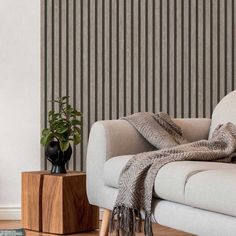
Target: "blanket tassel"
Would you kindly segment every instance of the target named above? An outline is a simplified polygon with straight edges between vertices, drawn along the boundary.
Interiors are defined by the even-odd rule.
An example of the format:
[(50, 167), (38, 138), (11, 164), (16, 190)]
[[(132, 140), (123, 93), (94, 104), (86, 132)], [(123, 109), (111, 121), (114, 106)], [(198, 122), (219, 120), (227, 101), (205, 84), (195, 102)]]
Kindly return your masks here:
[(145, 215), (144, 230), (145, 236), (153, 236), (152, 225), (151, 218), (151, 214), (148, 214), (146, 211)]
[[(116, 205), (113, 210), (110, 221), (110, 233), (111, 233), (116, 230), (116, 236), (135, 236), (135, 232), (140, 233), (142, 230), (142, 220), (140, 212), (140, 210), (138, 209), (126, 207), (122, 205)], [(153, 236), (151, 220), (151, 216), (150, 215), (146, 213), (145, 218), (144, 227), (144, 231), (146, 236)]]

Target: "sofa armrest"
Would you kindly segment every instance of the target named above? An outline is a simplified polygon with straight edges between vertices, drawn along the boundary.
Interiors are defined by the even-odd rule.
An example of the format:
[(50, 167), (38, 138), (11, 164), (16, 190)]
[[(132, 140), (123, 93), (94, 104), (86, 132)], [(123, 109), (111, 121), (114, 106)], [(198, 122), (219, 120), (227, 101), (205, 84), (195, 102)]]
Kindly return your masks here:
[[(128, 122), (124, 120), (109, 120), (105, 121), (99, 121), (95, 123), (92, 127), (90, 135), (91, 142), (89, 144), (90, 148), (92, 148), (91, 143), (100, 131), (100, 141), (103, 141), (103, 144), (105, 144), (105, 150), (106, 159), (117, 156), (123, 155), (127, 155), (136, 154), (142, 152), (153, 150), (153, 146), (146, 141), (132, 125)], [(96, 144), (95, 147), (96, 149)]]
[(104, 188), (103, 175), (103, 169), (105, 161), (110, 158), (117, 156), (126, 155), (136, 154), (142, 152), (153, 150), (153, 146), (148, 143), (127, 121), (123, 120), (109, 120), (107, 121), (99, 121), (93, 124), (90, 132), (88, 145), (87, 152), (87, 170), (86, 168), (87, 176), (87, 192), (90, 203), (99, 206), (104, 206), (101, 202), (103, 198), (100, 194), (102, 194)]

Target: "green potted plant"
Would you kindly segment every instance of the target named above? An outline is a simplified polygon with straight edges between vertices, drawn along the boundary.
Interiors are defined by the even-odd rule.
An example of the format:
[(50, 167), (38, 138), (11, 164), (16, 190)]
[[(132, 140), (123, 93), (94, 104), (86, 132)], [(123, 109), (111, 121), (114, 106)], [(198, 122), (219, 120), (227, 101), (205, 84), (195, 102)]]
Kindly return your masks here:
[(82, 123), (79, 119), (82, 115), (82, 113), (78, 111), (70, 105), (68, 103), (68, 96), (64, 96), (50, 102), (58, 104), (58, 110), (56, 111), (53, 110), (49, 111), (48, 116), (49, 127), (42, 130), (41, 140), (41, 144), (45, 147), (45, 155), (48, 160), (52, 163), (51, 173), (56, 174), (62, 173), (66, 173), (65, 165), (70, 159), (72, 153), (71, 142), (77, 145), (81, 142), (81, 129)]

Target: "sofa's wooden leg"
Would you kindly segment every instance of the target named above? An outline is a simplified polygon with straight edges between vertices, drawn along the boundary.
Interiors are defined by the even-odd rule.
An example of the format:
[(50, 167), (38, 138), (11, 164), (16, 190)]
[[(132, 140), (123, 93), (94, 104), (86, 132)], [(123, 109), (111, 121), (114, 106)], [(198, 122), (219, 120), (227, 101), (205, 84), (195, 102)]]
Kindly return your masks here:
[(102, 222), (100, 231), (100, 235), (98, 236), (106, 236), (108, 235), (109, 227), (109, 222), (111, 211), (106, 209), (104, 209)]

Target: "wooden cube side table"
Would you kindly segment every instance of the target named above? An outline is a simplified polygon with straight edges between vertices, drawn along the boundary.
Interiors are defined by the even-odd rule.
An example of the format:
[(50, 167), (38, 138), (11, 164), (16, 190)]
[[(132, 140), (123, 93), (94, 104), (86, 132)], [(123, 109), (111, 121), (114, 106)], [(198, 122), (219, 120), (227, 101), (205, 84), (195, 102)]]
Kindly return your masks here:
[(22, 174), (22, 215), (23, 227), (29, 229), (50, 233), (59, 234), (66, 234), (92, 230), (99, 228), (98, 208), (89, 204), (86, 193), (86, 174), (81, 172), (70, 172), (66, 174), (58, 175), (51, 175), (47, 172), (26, 172)]

